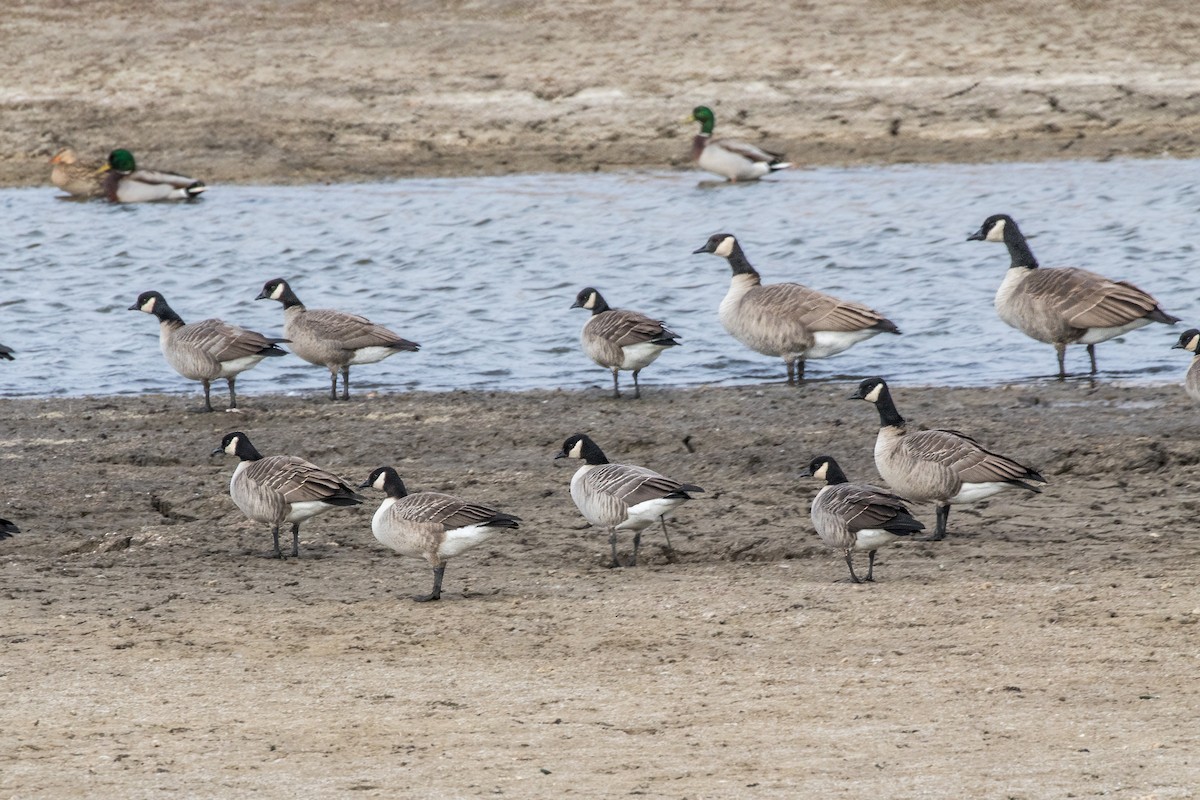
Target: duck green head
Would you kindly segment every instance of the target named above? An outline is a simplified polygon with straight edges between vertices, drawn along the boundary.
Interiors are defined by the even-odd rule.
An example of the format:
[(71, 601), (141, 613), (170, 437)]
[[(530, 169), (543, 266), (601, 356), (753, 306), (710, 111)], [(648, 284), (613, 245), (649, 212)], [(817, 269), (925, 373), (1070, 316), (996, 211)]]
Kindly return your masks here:
[(711, 109), (705, 106), (696, 106), (693, 111), (690, 119), (701, 123), (701, 134), (712, 134), (715, 122), (715, 117)]
[(133, 154), (129, 151), (125, 149), (114, 149), (109, 156), (107, 162), (109, 168), (115, 171), (126, 172), (132, 172), (136, 170), (135, 160)]

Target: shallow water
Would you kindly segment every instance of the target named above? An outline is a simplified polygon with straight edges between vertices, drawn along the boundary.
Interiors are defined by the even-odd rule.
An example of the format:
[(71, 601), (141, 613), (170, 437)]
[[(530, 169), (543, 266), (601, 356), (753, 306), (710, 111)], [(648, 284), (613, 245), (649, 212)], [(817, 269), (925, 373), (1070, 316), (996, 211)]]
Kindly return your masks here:
[[(272, 335), (282, 335), (282, 307), (254, 299), (267, 279), (285, 276), (306, 305), (358, 312), (421, 344), (422, 350), (351, 370), (354, 391), (609, 387), (609, 374), (582, 355), (577, 338), (587, 313), (569, 308), (581, 287), (595, 285), (614, 307), (630, 307), (664, 320), (684, 341), (642, 373), (643, 386), (753, 383), (783, 380), (783, 362), (748, 351), (724, 332), (715, 315), (730, 278), (724, 259), (691, 253), (716, 231), (734, 232), (765, 282), (797, 281), (872, 306), (898, 324), (905, 335), (875, 337), (834, 358), (809, 362), (809, 379), (831, 380), (882, 374), (903, 385), (982, 385), (1043, 379), (1056, 371), (1053, 348), (1033, 341), (998, 321), (991, 300), (1009, 262), (1003, 245), (964, 241), (990, 213), (1005, 212), (1017, 219), (1043, 266), (1077, 265), (1142, 286), (1184, 322), (1172, 328), (1156, 324), (1097, 347), (1102, 378), (1135, 384), (1181, 380), (1189, 357), (1170, 348), (1184, 328), (1200, 321), (1191, 237), (1200, 203), (1196, 162), (1166, 160), (806, 169), (781, 174), (755, 185), (711, 185), (694, 172), (535, 175), (322, 186), (214, 186), (198, 203), (127, 206), (62, 201), (52, 187), (0, 190), (0, 341), (17, 351), (18, 360), (0, 364), (0, 393), (7, 396), (199, 392), (199, 387), (175, 374), (160, 356), (154, 318), (127, 310), (140, 292), (156, 288), (187, 321), (214, 316)], [(238, 379), (239, 394), (328, 391), (328, 372), (290, 357), (267, 360)], [(1082, 346), (1068, 349), (1068, 370), (1083, 374), (1088, 362)]]

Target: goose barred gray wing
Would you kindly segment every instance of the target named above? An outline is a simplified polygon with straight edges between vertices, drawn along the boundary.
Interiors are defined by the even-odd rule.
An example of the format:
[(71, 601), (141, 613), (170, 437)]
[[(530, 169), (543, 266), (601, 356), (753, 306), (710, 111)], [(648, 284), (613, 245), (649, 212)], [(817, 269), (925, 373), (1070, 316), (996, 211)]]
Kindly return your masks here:
[(1125, 281), (1114, 281), (1084, 269), (1065, 267), (1061, 268), (1033, 270), (1025, 279), (1024, 288), (1032, 299), (1054, 309), (1070, 326), (1081, 329), (1118, 327), (1148, 316), (1155, 321), (1170, 323), (1178, 320), (1161, 311), (1156, 300), (1146, 292)]
[(685, 495), (689, 491), (702, 491), (696, 486), (682, 483), (646, 468), (631, 465), (605, 464), (596, 467), (588, 472), (583, 481), (594, 501), (604, 505), (604, 517), (619, 518), (614, 524), (624, 520), (628, 509), (644, 502)]
[(257, 332), (241, 328), (218, 319), (208, 319), (186, 325), (177, 330), (174, 338), (177, 343), (195, 348), (214, 357), (218, 362), (226, 362), (260, 354), (266, 351), (278, 350), (273, 345), (287, 340), (269, 338)]
[(311, 327), (311, 333), (344, 349), (353, 351), (370, 347), (389, 347), (402, 350), (417, 351), (419, 346), (415, 343), (401, 337), (383, 326), (374, 323), (362, 316), (330, 309), (310, 309), (305, 312), (305, 324)]
[(884, 330), (895, 330), (894, 325), (869, 307), (855, 302), (843, 300), (799, 284), (791, 283), (778, 283), (760, 287), (760, 291), (748, 294), (742, 304), (745, 309), (787, 317), (780, 320), (781, 325), (801, 326), (809, 330), (822, 331), (847, 332), (879, 327)]
[(484, 524), (495, 519), (500, 514), (498, 510), (483, 504), (468, 502), (454, 496), (433, 492), (422, 492), (407, 496), (393, 505), (393, 513), (400, 518), (411, 521), (434, 523), (452, 529)]
[[(846, 483), (828, 486), (819, 508), (819, 513), (833, 518), (851, 534), (866, 530), (885, 530), (898, 535), (905, 535), (925, 527), (910, 516), (904, 499), (882, 488), (870, 485)], [(818, 513), (818, 506), (814, 506), (813, 513), (815, 517)]]
[(279, 455), (266, 457), (247, 463), (242, 475), (258, 484), (261, 488), (277, 492), (285, 503), (290, 504), (319, 501), (335, 504), (352, 505), (362, 501), (352, 488), (337, 476), (303, 459), (294, 456)]
[(962, 483), (972, 484), (995, 483), (1009, 483), (1040, 493), (1040, 489), (1026, 482), (1030, 480), (1045, 483), (1045, 479), (1037, 472), (1008, 457), (989, 451), (968, 435), (953, 430), (930, 430), (906, 434), (903, 440), (905, 448), (914, 456), (921, 460), (937, 463), (950, 468), (958, 475)]

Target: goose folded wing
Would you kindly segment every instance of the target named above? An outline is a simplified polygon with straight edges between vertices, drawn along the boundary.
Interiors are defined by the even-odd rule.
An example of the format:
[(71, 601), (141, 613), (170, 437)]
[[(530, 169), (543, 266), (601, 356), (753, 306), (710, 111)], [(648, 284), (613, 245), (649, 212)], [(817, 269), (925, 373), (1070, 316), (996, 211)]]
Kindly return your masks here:
[(591, 328), (593, 333), (621, 347), (649, 342), (667, 338), (672, 338), (677, 335), (664, 327), (663, 323), (637, 312), (627, 311), (610, 311), (594, 316)]
[(933, 430), (906, 435), (906, 446), (923, 460), (936, 462), (952, 468), (965, 484), (1020, 482), (1027, 480), (1045, 481), (1038, 473), (1008, 457), (988, 450), (971, 437), (961, 432), (949, 430)]
[(776, 313), (811, 331), (851, 332), (873, 327), (883, 321), (883, 317), (865, 305), (843, 300), (799, 284), (790, 283), (768, 285), (764, 294), (764, 307), (772, 307)]
[(623, 465), (606, 465), (593, 471), (589, 477), (595, 476), (596, 487), (629, 507), (645, 502), (682, 494), (686, 490), (682, 483), (645, 468)]
[(1117, 327), (1145, 316), (1157, 308), (1157, 302), (1149, 294), (1126, 282), (1116, 282), (1084, 269), (1066, 267), (1034, 270), (1025, 280), (1025, 289), (1031, 298), (1053, 309), (1071, 326), (1079, 329)]
[(292, 456), (273, 456), (253, 462), (244, 473), (261, 487), (279, 492), (287, 503), (292, 503), (328, 500), (333, 497), (354, 497), (354, 491), (339, 477), (303, 459)]
[(853, 533), (865, 530), (885, 529), (898, 516), (908, 517), (909, 513), (903, 499), (879, 487), (860, 485), (843, 485), (834, 488), (835, 492), (831, 500), (842, 507), (847, 531)]
[(416, 495), (409, 495), (405, 502), (395, 504), (395, 512), (403, 518), (416, 521), (440, 524), (449, 529), (456, 529), (485, 523), (495, 518), (499, 511), (483, 504), (467, 502), (453, 496), (434, 492), (423, 492)]
[(417, 349), (417, 344), (404, 339), (388, 329), (361, 316), (333, 310), (311, 310), (306, 313), (306, 320), (320, 337), (335, 341), (342, 347), (349, 350), (355, 350), (371, 347), (393, 347)]
[(258, 354), (265, 350), (269, 350), (277, 340), (272, 340), (259, 333), (241, 328), (218, 319), (208, 319), (185, 326), (178, 335), (177, 341), (208, 353), (220, 361), (229, 361)]

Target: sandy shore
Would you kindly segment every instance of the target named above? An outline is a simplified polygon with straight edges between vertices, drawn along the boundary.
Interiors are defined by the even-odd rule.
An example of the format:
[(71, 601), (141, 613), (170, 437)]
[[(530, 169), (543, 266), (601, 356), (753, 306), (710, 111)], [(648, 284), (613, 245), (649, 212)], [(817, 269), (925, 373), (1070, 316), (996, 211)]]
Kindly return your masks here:
[[(1077, 383), (955, 390), (897, 388), (897, 402), (914, 423), (961, 429), (1041, 470), (1052, 484), (1034, 498), (1013, 494), (952, 513), (949, 541), (903, 543), (882, 554), (874, 586), (848, 585), (839, 555), (822, 547), (807, 519), (816, 484), (796, 477), (814, 454), (834, 454), (855, 480), (873, 480), (874, 409), (846, 399), (854, 386), (818, 382), (796, 390), (780, 386), (647, 391), (643, 402), (613, 402), (600, 392), (380, 395), (337, 406), (313, 397), (245, 396), (241, 414), (188, 414), (199, 395), (0, 401), (1, 514), (23, 530), (1, 544), (4, 720), (0, 727), (0, 797), (582, 797), (1195, 798), (1200, 782), (1196, 750), (1197, 545), (1192, 470), (1200, 458), (1194, 407), (1178, 387), (1118, 388)], [(699, 102), (717, 110), (717, 131), (785, 150), (799, 165), (1198, 155), (1200, 15), (1191, 1), (981, 4), (852, 0), (782, 10), (768, 3), (278, 2), (17, 2), (6, 5), (1, 33), (0, 186), (48, 185), (47, 156), (64, 143), (96, 156), (121, 143), (149, 165), (177, 169), (212, 182), (285, 182), (685, 165), (693, 125), (679, 121)], [(428, 589), (428, 569), (383, 550), (368, 530), (374, 505), (331, 513), (306, 525), (301, 560), (264, 560), (270, 532), (245, 520), (226, 494), (232, 460), (207, 457), (225, 431), (245, 429), (265, 452), (299, 454), (358, 481), (379, 464), (395, 464), (412, 487), (457, 492), (522, 516), (523, 526), (450, 564), (443, 602), (416, 606), (407, 595)], [(671, 551), (651, 532), (638, 569), (607, 570), (604, 534), (585, 528), (567, 493), (571, 470), (551, 457), (574, 431), (589, 431), (614, 459), (645, 464), (708, 490), (678, 514)]]
[(0, 41), (7, 56), (0, 94), (0, 185), (48, 184), (47, 157), (64, 143), (97, 157), (119, 144), (133, 149), (144, 165), (174, 168), (214, 183), (372, 180), (408, 176), (685, 166), (695, 125), (679, 121), (701, 102), (717, 111), (717, 135), (736, 136), (784, 150), (798, 165), (1163, 156), (1194, 157), (1200, 152), (1200, 12), (1191, 0), (1154, 2), (1010, 2), (992, 6), (932, 0), (884, 4), (869, 0), (808, 4), (786, 11), (770, 3), (504, 2), (178, 2), (150, 5), (132, 0), (103, 0), (71, 4), (16, 0), (6, 6)]
[[(914, 422), (961, 429), (1041, 470), (1052, 483), (1041, 496), (1006, 495), (953, 513), (947, 542), (899, 544), (881, 554), (875, 585), (850, 585), (839, 555), (820, 546), (806, 515), (816, 484), (796, 477), (815, 453), (834, 454), (854, 479), (876, 479), (870, 457), (878, 417), (869, 405), (847, 399), (854, 386), (817, 383), (798, 390), (781, 386), (647, 391), (643, 401), (612, 401), (603, 392), (386, 395), (335, 406), (319, 398), (245, 397), (241, 414), (189, 414), (196, 396), (3, 401), (4, 515), (24, 530), (0, 545), (3, 581), (5, 724), (0, 727), (0, 796), (71, 798), (157, 795), (366, 797), (573, 796), (732, 797), (1193, 797), (1200, 775), (1195, 755), (1195, 623), (1200, 617), (1191, 468), (1200, 459), (1193, 406), (1178, 388), (1091, 388), (1081, 383), (990, 389), (897, 389), (897, 402)], [(524, 526), (451, 563), (442, 603), (415, 605), (407, 596), (428, 590), (428, 568), (385, 551), (369, 534), (374, 505), (327, 514), (305, 526), (300, 560), (265, 560), (270, 531), (243, 518), (226, 495), (234, 460), (206, 455), (233, 428), (248, 431), (264, 452), (300, 454), (358, 481), (379, 464), (395, 464), (412, 487), (457, 492), (520, 515)], [(677, 515), (673, 552), (651, 531), (637, 569), (607, 570), (605, 535), (584, 527), (568, 496), (569, 467), (552, 459), (563, 437), (588, 430), (615, 459), (648, 465), (708, 490)], [(915, 509), (931, 525), (932, 507)]]

